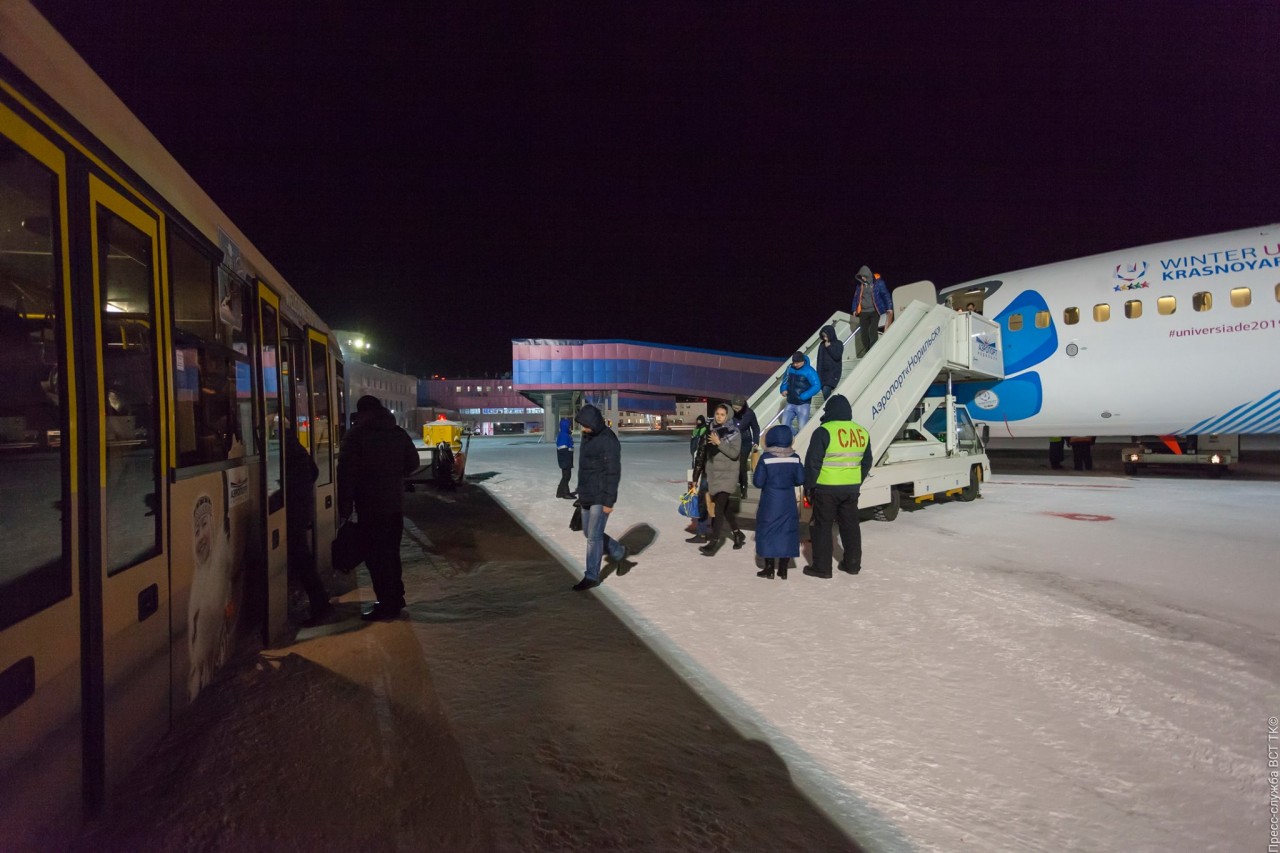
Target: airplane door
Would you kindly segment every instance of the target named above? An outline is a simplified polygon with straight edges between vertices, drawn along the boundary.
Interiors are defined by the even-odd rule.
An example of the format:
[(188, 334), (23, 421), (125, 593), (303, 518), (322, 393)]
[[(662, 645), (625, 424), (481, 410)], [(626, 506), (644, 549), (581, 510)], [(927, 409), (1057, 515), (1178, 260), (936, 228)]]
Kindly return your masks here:
[(55, 846), (79, 827), (83, 781), (80, 513), (83, 479), (77, 433), (80, 416), (71, 355), (72, 332), (67, 219), (67, 165), (63, 152), (0, 103), (0, 401), (0, 539), (4, 544), (4, 559), (0, 563), (0, 821), (6, 844)]
[[(161, 392), (166, 365), (160, 282), (159, 222), (97, 177), (89, 175), (89, 189), (95, 359), (85, 361), (96, 366), (98, 375), (92, 378), (95, 434), (85, 443), (95, 458), (97, 501), (86, 528), (94, 534), (89, 551), (100, 598), (102, 773), (107, 796), (119, 781), (113, 775), (132, 767), (168, 728), (170, 711), (168, 500), (165, 466), (169, 415)], [(98, 639), (98, 626), (90, 626), (91, 640)]]
[(287, 629), (288, 601), (287, 549), (285, 542), (285, 515), (283, 433), (285, 416), (282, 411), (281, 346), (279, 297), (260, 281), (258, 287), (261, 390), (263, 396), (261, 432), (265, 457), (264, 475), (265, 503), (267, 510), (266, 532), (267, 600), (267, 615), (264, 642), (269, 643)]

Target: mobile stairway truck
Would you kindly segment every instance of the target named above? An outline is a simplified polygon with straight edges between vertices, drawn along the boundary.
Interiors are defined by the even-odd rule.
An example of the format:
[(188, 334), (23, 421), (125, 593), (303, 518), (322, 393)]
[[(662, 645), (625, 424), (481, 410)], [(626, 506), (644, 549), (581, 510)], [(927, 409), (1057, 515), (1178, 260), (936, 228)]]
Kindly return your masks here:
[[(975, 499), (991, 469), (984, 442), (965, 406), (955, 403), (953, 383), (998, 380), (1004, 376), (1000, 326), (980, 315), (937, 304), (934, 286), (926, 281), (895, 289), (895, 320), (870, 351), (860, 358), (852, 358), (853, 330), (848, 313), (838, 311), (822, 325), (835, 325), (838, 335), (847, 338), (844, 374), (834, 392), (849, 399), (855, 421), (869, 430), (874, 462), (861, 487), (860, 506), (865, 514), (891, 522), (905, 503), (922, 504), (942, 496), (967, 501)], [(788, 361), (748, 399), (765, 431), (779, 420), (786, 400), (779, 390)], [(820, 421), (822, 400), (815, 397), (811, 419), (795, 438), (794, 449), (803, 458)], [(751, 484), (739, 505), (739, 518), (754, 519), (759, 493)], [(798, 349), (815, 361), (821, 335), (817, 332)], [(802, 522), (807, 520), (808, 509), (802, 512)]]

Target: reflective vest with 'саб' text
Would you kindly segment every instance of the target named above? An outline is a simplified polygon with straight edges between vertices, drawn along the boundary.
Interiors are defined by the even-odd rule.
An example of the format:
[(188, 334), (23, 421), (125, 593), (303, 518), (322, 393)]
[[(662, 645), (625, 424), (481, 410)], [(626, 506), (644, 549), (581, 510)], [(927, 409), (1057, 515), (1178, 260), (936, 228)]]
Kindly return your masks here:
[(862, 481), (862, 462), (869, 440), (869, 434), (862, 426), (850, 421), (825, 422), (821, 427), (829, 434), (829, 442), (816, 484), (835, 486), (860, 485)]

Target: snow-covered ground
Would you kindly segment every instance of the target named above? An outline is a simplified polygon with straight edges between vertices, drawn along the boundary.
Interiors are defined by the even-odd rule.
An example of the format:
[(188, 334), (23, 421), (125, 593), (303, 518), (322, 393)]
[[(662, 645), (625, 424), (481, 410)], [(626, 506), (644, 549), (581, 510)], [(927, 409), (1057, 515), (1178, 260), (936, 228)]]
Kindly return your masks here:
[[(643, 521), (659, 529), (659, 538), (625, 577), (611, 576), (596, 594), (747, 735), (765, 738), (787, 762), (797, 783), (868, 849), (993, 850), (1262, 850), (1269, 839), (1267, 721), (1280, 713), (1280, 484), (1183, 477), (1132, 479), (1064, 472), (995, 474), (979, 502), (931, 505), (889, 523), (865, 521), (863, 573), (820, 581), (793, 570), (788, 581), (757, 579), (752, 546), (706, 558), (689, 545), (676, 507), (688, 463), (687, 439), (623, 436), (623, 487), (608, 529), (614, 536)], [(573, 570), (565, 589), (580, 575), (585, 540), (568, 530), (569, 502), (553, 498), (557, 473), (553, 446), (528, 438), (475, 442), (468, 475), (493, 472), (482, 484)]]

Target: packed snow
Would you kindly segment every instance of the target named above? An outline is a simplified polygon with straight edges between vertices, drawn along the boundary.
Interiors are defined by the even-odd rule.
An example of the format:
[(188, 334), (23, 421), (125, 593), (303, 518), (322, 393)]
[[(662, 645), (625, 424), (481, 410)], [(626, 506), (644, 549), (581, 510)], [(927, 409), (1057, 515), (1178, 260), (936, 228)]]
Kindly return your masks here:
[[(1262, 848), (1269, 834), (1267, 722), (1280, 712), (1280, 564), (1276, 482), (1213, 481), (1189, 476), (1130, 478), (1062, 472), (995, 473), (978, 502), (928, 504), (891, 522), (863, 522), (863, 572), (827, 580), (805, 577), (796, 566), (786, 581), (758, 579), (752, 543), (705, 558), (690, 544), (676, 508), (690, 459), (686, 438), (623, 435), (623, 485), (607, 531), (616, 537), (635, 524), (652, 524), (660, 536), (624, 577), (613, 575), (589, 595), (598, 596), (746, 736), (763, 738), (783, 757), (796, 784), (866, 849), (995, 850), (1232, 850)], [(476, 442), (467, 470), (566, 565), (565, 590), (581, 575), (585, 540), (567, 528), (571, 502), (553, 498), (558, 473), (552, 445), (530, 438)]]

